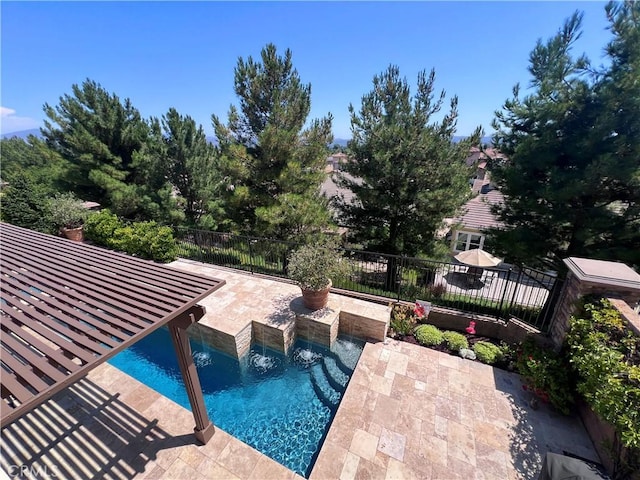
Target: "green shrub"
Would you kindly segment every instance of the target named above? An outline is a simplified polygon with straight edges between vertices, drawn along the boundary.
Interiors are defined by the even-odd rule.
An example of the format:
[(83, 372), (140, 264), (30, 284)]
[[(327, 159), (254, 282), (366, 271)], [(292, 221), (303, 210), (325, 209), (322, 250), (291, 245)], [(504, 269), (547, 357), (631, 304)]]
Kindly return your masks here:
[(106, 210), (89, 217), (85, 225), (85, 234), (87, 238), (97, 244), (140, 257), (166, 263), (175, 260), (177, 256), (177, 245), (170, 227), (159, 226), (154, 222), (136, 222), (129, 224), (125, 224), (117, 218), (117, 216)]
[(478, 360), (486, 364), (493, 364), (502, 359), (502, 352), (500, 348), (492, 343), (483, 341), (479, 341), (473, 345), (473, 349), (476, 354)]
[(443, 336), (444, 340), (448, 348), (453, 351), (457, 352), (461, 349), (468, 349), (468, 342), (466, 337), (462, 334), (458, 332), (450, 331), (444, 331)]
[(171, 228), (166, 226), (159, 226), (154, 222), (144, 222), (134, 224), (134, 231), (136, 235), (140, 235), (144, 240), (141, 246), (141, 256), (161, 262), (165, 263), (173, 261), (177, 258), (177, 246)]
[(106, 246), (110, 248), (116, 248), (113, 242), (115, 231), (123, 226), (123, 224), (116, 215), (105, 209), (99, 212), (91, 214), (89, 216), (85, 222), (84, 229), (85, 238), (93, 242), (98, 245)]
[(416, 339), (421, 345), (430, 346), (436, 346), (441, 344), (444, 340), (443, 332), (433, 325), (424, 324), (419, 326), (414, 330), (414, 335)]
[(606, 298), (586, 304), (580, 313), (570, 319), (570, 328), (566, 338), (570, 361), (578, 376), (577, 389), (594, 411), (604, 420), (612, 424), (615, 429), (619, 444), (630, 450), (624, 455), (618, 452), (618, 467), (622, 470), (633, 468), (640, 468), (640, 364), (638, 364), (638, 353), (640, 349), (640, 338), (634, 335), (624, 322), (620, 314)]
[(47, 193), (45, 187), (34, 182), (23, 176), (16, 176), (12, 180), (10, 185), (4, 189), (1, 195), (1, 199), (0, 218), (4, 221), (14, 225), (46, 233), (52, 233), (50, 211), (47, 200)]
[(538, 346), (530, 337), (520, 345), (517, 351), (516, 365), (520, 374), (524, 377), (526, 388), (546, 402), (550, 402), (557, 410), (565, 414), (569, 414), (571, 406), (574, 402), (569, 375), (569, 368), (565, 361), (556, 353), (552, 350)]

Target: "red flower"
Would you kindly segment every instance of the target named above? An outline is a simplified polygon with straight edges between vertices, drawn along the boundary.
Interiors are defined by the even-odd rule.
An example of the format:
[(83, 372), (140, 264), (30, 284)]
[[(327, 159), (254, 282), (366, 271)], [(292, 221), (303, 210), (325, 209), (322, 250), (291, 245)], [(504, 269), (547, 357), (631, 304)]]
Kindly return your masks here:
[(416, 302), (414, 308), (414, 313), (419, 317), (424, 317), (425, 313), (425, 311), (424, 307), (420, 304)]
[(475, 335), (476, 333), (475, 326), (476, 322), (474, 321), (470, 321), (469, 325), (465, 330), (466, 332), (472, 335)]

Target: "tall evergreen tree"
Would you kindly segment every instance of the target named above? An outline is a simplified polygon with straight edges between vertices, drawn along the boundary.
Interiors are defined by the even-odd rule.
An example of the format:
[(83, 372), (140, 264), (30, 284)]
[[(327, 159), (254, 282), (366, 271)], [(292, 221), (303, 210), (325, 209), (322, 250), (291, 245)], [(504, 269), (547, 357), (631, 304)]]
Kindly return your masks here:
[(10, 185), (3, 192), (1, 197), (0, 220), (26, 228), (47, 233), (53, 233), (52, 220), (48, 200), (50, 193), (42, 184), (36, 183), (28, 176), (17, 174), (12, 177)]
[(220, 181), (215, 160), (215, 148), (207, 141), (203, 126), (197, 126), (195, 121), (189, 116), (182, 116), (173, 107), (160, 120), (152, 119), (150, 124), (154, 140), (151, 154), (156, 158), (155, 167), (166, 174), (166, 179), (172, 186), (186, 217), (186, 221), (193, 226), (215, 229), (222, 220), (217, 198), (217, 191)]
[(495, 248), (507, 258), (535, 265), (549, 260), (559, 266), (564, 257), (573, 256), (620, 260), (640, 266), (640, 81), (640, 2), (619, 2), (606, 5), (613, 39), (606, 49), (610, 64), (597, 70), (591, 68), (585, 55), (574, 59), (570, 50), (581, 33), (582, 14), (577, 12), (567, 20), (559, 33), (545, 43), (539, 41), (529, 57), (533, 92), (521, 99), (517, 85), (512, 96), (497, 113), (494, 122), (496, 145), (509, 159), (492, 167), (493, 178), (505, 196), (505, 203), (495, 211), (507, 228), (492, 232)]
[(332, 116), (313, 120), (305, 127), (310, 110), (311, 85), (301, 83), (298, 72), (293, 68), (291, 50), (286, 50), (284, 56), (278, 56), (275, 45), (269, 44), (261, 50), (261, 61), (239, 59), (235, 71), (235, 91), (240, 101), (239, 110), (231, 105), (226, 126), (213, 114), (212, 119), (219, 145), (220, 167), (225, 179), (224, 197), (227, 214), (241, 231), (284, 239), (294, 236), (301, 241), (325, 229), (330, 223), (330, 214), (325, 201), (320, 194), (320, 186), (324, 178), (324, 166), (329, 144), (332, 140), (331, 128)]
[(81, 198), (96, 201), (120, 215), (132, 218), (148, 218), (164, 220), (170, 217), (175, 205), (171, 197), (171, 189), (160, 173), (152, 167), (154, 159), (144, 153), (149, 137), (149, 127), (127, 98), (122, 103), (118, 96), (109, 93), (95, 81), (87, 80), (80, 86), (72, 85), (72, 95), (64, 94), (58, 105), (53, 107), (45, 103), (44, 110), (47, 117), (43, 134), (48, 146), (70, 162), (68, 181), (72, 184), (74, 192)]
[(60, 155), (48, 148), (42, 140), (30, 134), (26, 140), (16, 137), (0, 140), (0, 149), (2, 160), (0, 164), (0, 177), (11, 184), (16, 177), (25, 177), (30, 179), (32, 183), (41, 185), (46, 192), (52, 193), (69, 190), (70, 186), (66, 180), (69, 164)]
[(449, 111), (440, 122), (434, 121), (432, 116), (441, 110), (445, 97), (445, 91), (436, 96), (434, 92), (435, 72), (421, 72), (418, 77), (416, 94), (412, 96), (406, 79), (401, 77), (397, 66), (389, 66), (387, 70), (373, 78), (373, 90), (363, 96), (359, 112), (350, 104), (352, 139), (348, 145), (352, 160), (344, 164), (339, 184), (354, 193), (354, 201), (339, 200), (338, 205), (343, 221), (369, 249), (395, 254), (433, 254), (437, 247), (436, 234), (446, 217), (453, 216), (471, 195), (468, 181), (471, 173), (465, 162), (471, 146), (479, 144), (480, 128), (470, 137), (459, 143), (453, 141), (457, 119), (457, 97), (451, 98)]

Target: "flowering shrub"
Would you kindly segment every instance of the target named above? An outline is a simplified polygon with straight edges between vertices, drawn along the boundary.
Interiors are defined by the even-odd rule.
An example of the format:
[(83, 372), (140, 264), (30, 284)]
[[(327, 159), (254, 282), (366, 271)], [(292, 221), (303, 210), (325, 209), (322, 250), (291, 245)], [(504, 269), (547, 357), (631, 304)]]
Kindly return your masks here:
[(392, 310), (390, 326), (394, 334), (402, 336), (410, 335), (416, 324), (416, 319), (414, 310), (411, 306), (402, 304), (395, 304)]
[(585, 304), (580, 315), (571, 318), (569, 331), (566, 340), (570, 356), (570, 361), (578, 375), (577, 389), (594, 411), (604, 420), (613, 425), (621, 444), (629, 450), (623, 455), (618, 451), (618, 467), (622, 469), (640, 469), (640, 339), (626, 327), (620, 313), (605, 299)]
[(564, 414), (569, 414), (570, 408), (574, 401), (572, 392), (570, 387), (569, 372), (565, 361), (552, 350), (540, 347), (530, 337), (520, 345), (517, 351), (516, 363), (519, 373), (523, 376), (525, 383), (523, 387), (539, 397), (544, 403), (551, 403), (556, 409)]

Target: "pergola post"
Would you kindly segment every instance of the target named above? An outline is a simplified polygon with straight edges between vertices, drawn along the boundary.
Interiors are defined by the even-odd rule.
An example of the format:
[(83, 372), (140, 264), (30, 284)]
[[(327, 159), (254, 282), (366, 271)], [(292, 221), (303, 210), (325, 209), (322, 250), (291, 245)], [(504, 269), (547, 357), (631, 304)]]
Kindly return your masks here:
[(206, 444), (214, 433), (214, 426), (208, 416), (204, 400), (201, 386), (194, 362), (187, 332), (188, 327), (199, 320), (204, 316), (205, 310), (202, 306), (196, 305), (187, 311), (168, 323), (169, 329), (176, 353), (181, 372), (193, 413), (196, 425), (194, 429), (195, 436), (201, 443)]

